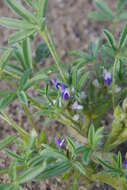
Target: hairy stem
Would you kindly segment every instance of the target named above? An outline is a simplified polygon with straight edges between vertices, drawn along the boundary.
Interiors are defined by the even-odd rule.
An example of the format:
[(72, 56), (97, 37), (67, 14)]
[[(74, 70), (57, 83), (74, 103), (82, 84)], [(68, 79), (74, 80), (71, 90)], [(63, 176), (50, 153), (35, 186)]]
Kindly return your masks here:
[(24, 110), (28, 118), (33, 129), (37, 132), (33, 118), (27, 106), (24, 104)]
[(115, 109), (115, 82), (116, 68), (117, 64), (119, 59), (118, 54), (115, 58), (113, 69), (113, 75), (112, 88), (112, 99), (113, 109)]
[(57, 67), (64, 82), (66, 82), (66, 78), (65, 73), (63, 70), (60, 59), (59, 57), (55, 46), (50, 33), (48, 29), (47, 30), (47, 26), (44, 31), (41, 33), (43, 38), (45, 41), (48, 47), (55, 62)]

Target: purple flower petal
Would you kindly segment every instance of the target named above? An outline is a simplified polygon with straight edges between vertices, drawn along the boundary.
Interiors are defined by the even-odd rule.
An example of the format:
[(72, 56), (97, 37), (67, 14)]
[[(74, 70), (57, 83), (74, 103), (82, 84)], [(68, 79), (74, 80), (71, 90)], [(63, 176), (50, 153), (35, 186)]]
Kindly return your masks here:
[(107, 86), (110, 86), (112, 82), (112, 74), (106, 70), (104, 70), (104, 79)]
[(52, 79), (51, 82), (52, 85), (58, 90), (61, 85), (60, 82), (55, 79)]
[(70, 98), (71, 97), (69, 91), (67, 90), (67, 86), (64, 84), (63, 83), (61, 88), (62, 92), (62, 96), (65, 101), (68, 101)]
[(65, 143), (66, 143), (65, 139), (59, 139), (56, 137), (55, 136), (55, 141), (57, 146), (62, 149), (63, 148), (65, 148)]
[(127, 169), (127, 160), (124, 160), (123, 165), (124, 168)]

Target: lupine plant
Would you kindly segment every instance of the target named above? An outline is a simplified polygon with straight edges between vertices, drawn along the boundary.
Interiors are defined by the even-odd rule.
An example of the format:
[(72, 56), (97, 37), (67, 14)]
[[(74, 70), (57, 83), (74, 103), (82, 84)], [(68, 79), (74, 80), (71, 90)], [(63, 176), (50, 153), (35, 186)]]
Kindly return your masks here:
[[(7, 174), (10, 180), (8, 184), (0, 184), (0, 190), (22, 190), (24, 185), (32, 181), (39, 182), (59, 175), (63, 181), (73, 182), (72, 186), (68, 189), (77, 190), (82, 180), (88, 188), (94, 183), (106, 184), (117, 190), (127, 190), (127, 160), (126, 149), (124, 154), (120, 152), (120, 148), (127, 140), (127, 64), (127, 26), (123, 27), (120, 36), (113, 37), (120, 21), (127, 21), (127, 15), (126, 10), (127, 0), (119, 0), (116, 12), (113, 12), (106, 3), (100, 0), (96, 0), (97, 11), (93, 12), (89, 14), (89, 19), (100, 21), (107, 21), (113, 23), (112, 31), (104, 29), (102, 38), (98, 39), (98, 43), (91, 42), (89, 51), (87, 52), (76, 50), (70, 52), (71, 62), (63, 64), (60, 58), (46, 21), (46, 17), (48, 2), (47, 0), (25, 0), (20, 2), (20, 0), (6, 0), (7, 5), (11, 8), (16, 15), (15, 19), (6, 17), (0, 18), (0, 25), (14, 30), (14, 34), (11, 35), (8, 40), (8, 46), (1, 49), (2, 56), (0, 62), (0, 81), (6, 81), (11, 88), (4, 90), (0, 90), (0, 118), (7, 122), (14, 130), (15, 134), (0, 141), (0, 150), (5, 152), (11, 159), (11, 163), (9, 167), (0, 170), (0, 176)], [(56, 134), (50, 143), (47, 135), (41, 128), (41, 134), (39, 128), (33, 118), (43, 116), (44, 120), (55, 121), (67, 127), (68, 133), (63, 136), (59, 130)], [(26, 130), (12, 119), (5, 109), (16, 100), (24, 107), (24, 111), (30, 122), (31, 128), (30, 132)], [(37, 34), (42, 37), (42, 43), (40, 43), (34, 52), (31, 47)], [(43, 63), (49, 56), (53, 58), (54, 64), (48, 65)], [(11, 144), (16, 144), (17, 148), (17, 153), (7, 147)], [(30, 92), (31, 87), (37, 93), (34, 97)], [(103, 121), (109, 121), (109, 128), (108, 130)], [(31, 113), (30, 106), (34, 107), (35, 112)], [(109, 120), (109, 115), (113, 115), (113, 120)]]

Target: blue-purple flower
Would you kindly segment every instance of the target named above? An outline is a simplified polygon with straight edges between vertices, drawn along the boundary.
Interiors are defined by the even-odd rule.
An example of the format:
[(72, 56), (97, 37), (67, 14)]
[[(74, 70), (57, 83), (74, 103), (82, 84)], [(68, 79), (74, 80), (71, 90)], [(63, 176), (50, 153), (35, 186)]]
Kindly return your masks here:
[(62, 96), (65, 101), (68, 101), (70, 98), (71, 97), (69, 91), (67, 90), (67, 86), (63, 84), (62, 84), (61, 88), (62, 92)]
[(104, 72), (104, 77), (103, 75), (104, 79), (104, 80), (107, 86), (110, 86), (112, 82), (112, 74), (108, 71), (105, 69)]
[(62, 98), (66, 101), (68, 101), (70, 98), (71, 97), (66, 85), (65, 84), (61, 84), (60, 82), (55, 79), (53, 79), (52, 78), (51, 83), (56, 89), (57, 90), (61, 90), (62, 96)]
[(62, 139), (55, 137), (55, 141), (57, 146), (62, 149), (65, 148), (66, 144), (66, 140), (64, 138)]
[(126, 170), (127, 168), (127, 160), (125, 159), (123, 163), (123, 166)]
[(52, 85), (58, 90), (61, 85), (60, 82), (55, 79), (52, 79), (51, 82)]

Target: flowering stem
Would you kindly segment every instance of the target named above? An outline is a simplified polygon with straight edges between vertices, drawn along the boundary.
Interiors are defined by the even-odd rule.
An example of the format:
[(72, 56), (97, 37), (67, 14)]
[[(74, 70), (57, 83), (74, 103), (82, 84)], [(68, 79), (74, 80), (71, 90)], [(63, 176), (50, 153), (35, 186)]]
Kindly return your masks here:
[(45, 30), (41, 32), (43, 33), (41, 33), (43, 38), (45, 41), (51, 53), (54, 60), (59, 71), (64, 82), (66, 83), (66, 78), (65, 74), (61, 65), (61, 62), (59, 57), (55, 46), (53, 41), (51, 37), (51, 35), (48, 29), (47, 28), (46, 26), (45, 29)]
[(115, 80), (116, 68), (118, 60), (119, 60), (118, 55), (115, 57), (115, 59), (113, 67), (113, 75), (112, 88), (112, 99), (113, 109), (115, 109)]

